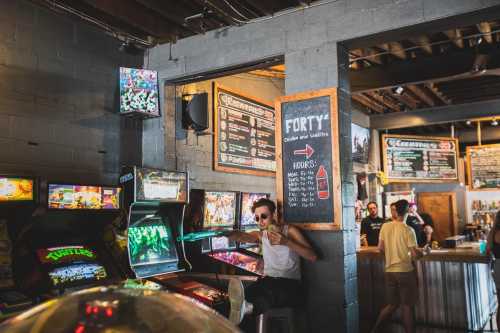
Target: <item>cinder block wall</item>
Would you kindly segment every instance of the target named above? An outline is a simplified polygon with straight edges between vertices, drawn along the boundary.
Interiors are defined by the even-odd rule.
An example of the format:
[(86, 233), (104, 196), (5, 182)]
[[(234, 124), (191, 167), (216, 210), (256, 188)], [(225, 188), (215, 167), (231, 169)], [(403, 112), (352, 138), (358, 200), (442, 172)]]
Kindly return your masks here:
[(101, 183), (117, 183), (120, 163), (141, 163), (142, 124), (138, 121), (126, 120), (119, 116), (116, 101), (119, 66), (142, 66), (143, 56), (131, 56), (118, 51), (119, 42), (75, 18), (56, 14), (25, 0), (2, 0), (0, 4), (0, 174), (4, 173), (36, 175), (55, 180)]
[[(213, 171), (213, 135), (198, 136), (192, 131), (186, 131), (178, 126), (176, 143), (175, 162), (178, 170), (186, 170), (190, 172), (191, 187), (216, 190), (226, 190), (260, 192), (270, 193), (275, 198), (275, 177), (262, 177)], [(209, 95), (208, 108), (210, 123), (210, 128), (206, 131), (214, 133), (213, 120), (212, 83), (216, 82), (227, 88), (235, 90), (268, 102), (273, 103), (275, 98), (284, 94), (284, 80), (275, 79), (246, 74), (240, 74), (182, 86), (176, 88), (177, 102), (177, 120), (179, 120), (179, 110), (180, 106), (178, 102), (182, 94), (207, 92)], [(174, 135), (173, 131), (167, 131), (168, 136)]]

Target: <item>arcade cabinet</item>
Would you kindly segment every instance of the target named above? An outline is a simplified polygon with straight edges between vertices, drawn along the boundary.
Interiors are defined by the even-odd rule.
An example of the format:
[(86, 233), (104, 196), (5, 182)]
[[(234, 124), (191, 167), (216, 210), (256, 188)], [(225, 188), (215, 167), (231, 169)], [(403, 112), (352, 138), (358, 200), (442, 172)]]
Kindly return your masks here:
[[(204, 230), (229, 231), (234, 230), (240, 211), (240, 202), (239, 193), (227, 191), (217, 191), (191, 190), (192, 201), (191, 210), (199, 213), (191, 213), (192, 216), (200, 216), (200, 219), (192, 218), (185, 223), (191, 223), (193, 229)], [(236, 273), (243, 275), (250, 273), (254, 275), (263, 275), (263, 265), (262, 260), (258, 256), (244, 250), (239, 250), (237, 243), (223, 236), (206, 238), (201, 241), (201, 253), (210, 259), (209, 263), (222, 263), (221, 267), (221, 271), (231, 273)], [(202, 266), (201, 270), (206, 270), (206, 260), (198, 260), (198, 264)], [(255, 244), (249, 245), (249, 247), (255, 246)], [(244, 244), (241, 249), (248, 245)]]
[(125, 167), (119, 181), (124, 185), (125, 199), (129, 208), (128, 247), (131, 268), (137, 278), (148, 278), (167, 288), (195, 298), (216, 309), (224, 300), (225, 294), (217, 289), (184, 276), (183, 272), (190, 268), (190, 263), (185, 255), (183, 242), (175, 241), (184, 234), (182, 227), (185, 205), (188, 201), (188, 178), (186, 172), (171, 172), (162, 170), (133, 167)]
[[(254, 202), (262, 198), (269, 198), (270, 195), (266, 193), (260, 193), (242, 192), (240, 195), (240, 211), (238, 228), (240, 231), (247, 232), (259, 231), (259, 227), (257, 222), (255, 221), (255, 217), (251, 210), (251, 208)], [(252, 243), (239, 243), (238, 246), (239, 249), (243, 250), (243, 252), (247, 251), (257, 255), (261, 257), (261, 248), (260, 244)]]
[(44, 205), (38, 208), (20, 233), (17, 240), (18, 250), (15, 257), (16, 263), (16, 279), (22, 286), (23, 291), (32, 297), (43, 300), (69, 292), (97, 285), (115, 283), (124, 279), (124, 271), (114, 259), (105, 244), (102, 237), (109, 224), (119, 216), (121, 190), (119, 187), (70, 184), (47, 183), (47, 199)]
[(38, 192), (36, 178), (12, 176), (0, 176), (0, 319), (11, 314), (27, 309), (33, 304), (32, 300), (20, 292), (14, 278), (12, 256), (15, 248), (15, 244), (16, 234), (22, 226), (23, 221), (28, 217), (35, 208)]

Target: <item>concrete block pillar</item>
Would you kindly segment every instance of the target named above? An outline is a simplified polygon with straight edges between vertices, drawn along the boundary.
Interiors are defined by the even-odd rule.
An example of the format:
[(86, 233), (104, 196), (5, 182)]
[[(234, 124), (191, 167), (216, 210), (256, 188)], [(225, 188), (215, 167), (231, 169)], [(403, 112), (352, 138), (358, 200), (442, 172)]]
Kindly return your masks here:
[(305, 91), (338, 86), (338, 95), (340, 159), (343, 227), (342, 231), (307, 231), (306, 235), (317, 250), (321, 259), (315, 263), (305, 262), (303, 266), (304, 281), (307, 291), (307, 303), (309, 322), (311, 332), (343, 332), (354, 333), (359, 332), (357, 293), (356, 239), (357, 235), (355, 230), (353, 169), (351, 151), (351, 112), (348, 75), (348, 54), (341, 44), (329, 42), (322, 45), (304, 50), (295, 51), (285, 55), (286, 74), (286, 93), (290, 94)]

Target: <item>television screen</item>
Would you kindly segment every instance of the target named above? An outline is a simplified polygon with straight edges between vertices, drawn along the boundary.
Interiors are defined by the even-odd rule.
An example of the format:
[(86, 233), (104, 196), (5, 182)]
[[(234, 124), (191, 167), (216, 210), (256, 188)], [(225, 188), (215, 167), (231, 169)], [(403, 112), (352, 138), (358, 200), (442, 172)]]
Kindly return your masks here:
[(162, 219), (158, 217), (153, 217), (142, 220), (140, 223), (128, 228), (128, 241), (130, 262), (132, 266), (156, 264), (173, 261), (177, 261), (177, 253), (170, 228), (167, 228)]
[(352, 123), (351, 125), (352, 147), (352, 155), (353, 161), (364, 164), (368, 163), (369, 156), (370, 136), (370, 130)]
[(50, 272), (49, 271), (49, 276), (52, 282), (55, 287), (59, 286), (64, 285), (76, 284), (84, 282), (91, 282), (101, 280), (106, 278), (107, 274), (103, 266), (96, 264), (86, 263), (81, 264), (75, 264), (56, 268)]
[(116, 187), (86, 186), (78, 185), (48, 184), (48, 207), (56, 209), (93, 209), (98, 210), (102, 209), (109, 210), (120, 209), (120, 188)]
[(66, 246), (62, 247), (58, 247), (42, 249), (37, 250), (37, 254), (40, 261), (45, 264), (54, 264), (69, 263), (81, 261), (95, 261), (97, 257), (96, 253), (91, 249), (87, 248), (83, 246)]
[(221, 228), (233, 227), (235, 223), (236, 201), (236, 192), (217, 192), (205, 191), (203, 228), (214, 228), (223, 227)]
[(138, 201), (149, 200), (153, 200), (171, 202), (187, 202), (187, 174), (180, 172), (171, 172), (160, 170), (137, 168), (136, 171), (136, 195)]
[(215, 251), (228, 250), (236, 249), (236, 244), (234, 241), (230, 241), (227, 237), (212, 237), (211, 240), (211, 250)]
[(135, 112), (155, 116), (159, 116), (158, 78), (156, 71), (141, 69), (128, 68), (120, 67), (120, 113), (131, 113)]
[(242, 193), (241, 198), (241, 207), (240, 224), (240, 228), (244, 228), (247, 226), (254, 226), (257, 224), (255, 220), (254, 215), (251, 210), (253, 203), (259, 199), (268, 197), (268, 195), (264, 193)]
[(30, 201), (34, 200), (34, 181), (31, 179), (3, 177), (0, 177), (0, 202)]

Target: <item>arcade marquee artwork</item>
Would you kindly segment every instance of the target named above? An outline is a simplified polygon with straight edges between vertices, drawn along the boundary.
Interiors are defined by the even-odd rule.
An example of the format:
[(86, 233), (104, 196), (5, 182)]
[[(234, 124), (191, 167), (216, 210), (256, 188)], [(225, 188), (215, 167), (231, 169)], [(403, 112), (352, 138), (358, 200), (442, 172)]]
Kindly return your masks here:
[(29, 201), (33, 200), (33, 180), (29, 179), (0, 177), (0, 202), (11, 201)]

